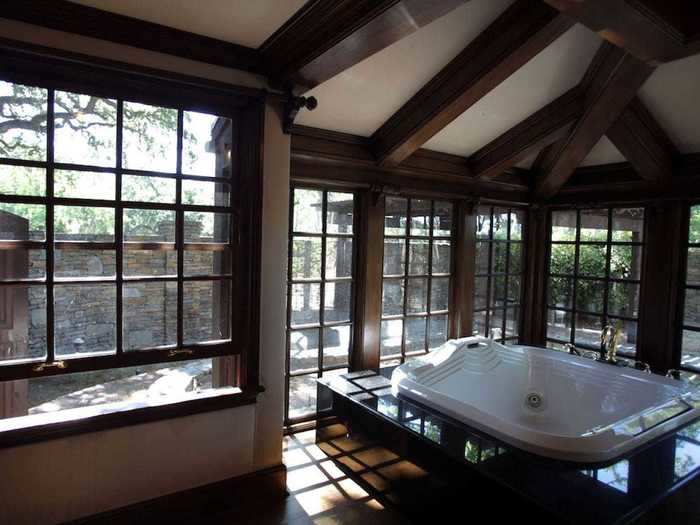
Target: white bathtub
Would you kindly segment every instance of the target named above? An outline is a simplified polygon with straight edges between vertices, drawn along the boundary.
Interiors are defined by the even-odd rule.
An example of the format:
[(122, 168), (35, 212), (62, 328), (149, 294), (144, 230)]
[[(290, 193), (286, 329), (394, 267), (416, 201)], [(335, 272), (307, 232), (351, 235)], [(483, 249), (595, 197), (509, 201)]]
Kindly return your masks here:
[(477, 337), (449, 341), (437, 350), (399, 366), (392, 374), (392, 387), (395, 394), (401, 394), (463, 422), (517, 448), (555, 459), (588, 463), (604, 462), (618, 457), (650, 440), (700, 416), (700, 392), (679, 381), (629, 368), (618, 367), (546, 349), (522, 346), (506, 347), (486, 339)]

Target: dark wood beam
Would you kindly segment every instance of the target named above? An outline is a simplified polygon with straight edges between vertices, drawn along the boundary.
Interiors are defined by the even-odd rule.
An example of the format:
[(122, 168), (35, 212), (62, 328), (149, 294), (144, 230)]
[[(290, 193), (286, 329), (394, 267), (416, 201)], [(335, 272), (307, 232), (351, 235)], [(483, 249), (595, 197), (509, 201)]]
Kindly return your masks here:
[(295, 84), (303, 90), (313, 88), (370, 56), (410, 34), (468, 1), (467, 0), (310, 0), (259, 48), (270, 77), (278, 84)]
[(639, 99), (635, 98), (608, 131), (607, 136), (625, 157), (634, 167), (643, 179), (661, 184), (667, 183), (672, 175), (674, 158), (679, 154), (661, 127)]
[(442, 129), (486, 95), (572, 26), (572, 21), (540, 2), (529, 0), (517, 0), (482, 33), (446, 66), (373, 134), (373, 140), (377, 159), (382, 166), (398, 165)]
[(193, 60), (257, 73), (261, 72), (259, 54), (255, 49), (211, 38), (83, 5), (64, 0), (23, 0), (4, 3), (1, 16), (6, 18), (53, 29), (159, 52)]
[(527, 156), (540, 150), (564, 137), (583, 113), (584, 104), (583, 95), (579, 88), (575, 87), (549, 104), (545, 106), (479, 150), (469, 158), (469, 163), (472, 173), (478, 178), (491, 178), (499, 175)]
[(610, 128), (632, 100), (641, 86), (655, 69), (608, 42), (602, 44), (582, 82), (587, 88), (585, 95), (585, 106), (583, 114), (577, 122), (568, 137), (557, 144), (557, 149), (552, 151), (551, 159), (535, 189), (535, 199), (549, 199), (558, 192), (595, 145)]
[(588, 27), (610, 42), (626, 50), (641, 60), (654, 64), (684, 57), (700, 52), (700, 42), (697, 37), (700, 32), (700, 9), (695, 1), (625, 0), (544, 0), (550, 5)]

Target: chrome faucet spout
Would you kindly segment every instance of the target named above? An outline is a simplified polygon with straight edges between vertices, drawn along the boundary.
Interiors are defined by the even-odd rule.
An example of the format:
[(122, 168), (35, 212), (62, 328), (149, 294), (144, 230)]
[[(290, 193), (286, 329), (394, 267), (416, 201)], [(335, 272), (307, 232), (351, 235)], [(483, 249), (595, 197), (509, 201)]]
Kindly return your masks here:
[(617, 359), (616, 355), (619, 344), (619, 340), (621, 336), (621, 331), (619, 327), (615, 327), (611, 325), (606, 325), (601, 332), (601, 359), (609, 363), (616, 363)]

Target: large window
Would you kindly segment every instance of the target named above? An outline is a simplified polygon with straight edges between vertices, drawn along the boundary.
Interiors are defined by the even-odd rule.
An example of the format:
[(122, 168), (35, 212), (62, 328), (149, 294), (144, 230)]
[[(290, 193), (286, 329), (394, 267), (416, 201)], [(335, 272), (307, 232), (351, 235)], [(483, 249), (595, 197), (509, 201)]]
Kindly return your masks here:
[(385, 201), (383, 276), (380, 355), (382, 367), (404, 361), (408, 357), (423, 354), (445, 342), (448, 336), (452, 261), (452, 236), (453, 208), (450, 202), (411, 198), (387, 197)]
[(350, 351), (352, 347), (354, 241), (354, 212), (355, 202), (353, 194), (309, 188), (293, 187), (291, 198), (291, 228), (288, 269), (288, 285), (287, 366), (286, 375), (287, 391), (286, 420), (288, 424), (313, 417), (316, 411), (316, 378), (329, 374), (347, 372)]
[(519, 338), (522, 288), (523, 260), (523, 230), (524, 214), (523, 210), (496, 207), (480, 206), (477, 211), (476, 220), (476, 253), (473, 334), (491, 337), (502, 342), (517, 342)]
[[(0, 381), (0, 395), (21, 400), (9, 416), (139, 398), (146, 391), (160, 395), (233, 383), (232, 365), (212, 357), (238, 353), (232, 341), (233, 298), (236, 289), (234, 248), (239, 237), (235, 174), (232, 164), (234, 113), (220, 115), (187, 110), (187, 106), (164, 106), (0, 81)], [(191, 360), (183, 365), (153, 365), (160, 362)]]
[(682, 336), (681, 367), (695, 373), (700, 372), (700, 206), (690, 206), (690, 218), (687, 251), (687, 260), (685, 282), (685, 290), (682, 329)]
[(549, 264), (547, 288), (547, 345), (560, 350), (565, 343), (573, 343), (583, 348), (600, 350), (600, 331), (607, 325), (619, 326), (623, 335), (620, 352), (624, 354), (635, 355), (637, 344), (641, 268), (644, 243), (644, 208), (605, 208), (573, 211), (552, 211), (549, 252)]

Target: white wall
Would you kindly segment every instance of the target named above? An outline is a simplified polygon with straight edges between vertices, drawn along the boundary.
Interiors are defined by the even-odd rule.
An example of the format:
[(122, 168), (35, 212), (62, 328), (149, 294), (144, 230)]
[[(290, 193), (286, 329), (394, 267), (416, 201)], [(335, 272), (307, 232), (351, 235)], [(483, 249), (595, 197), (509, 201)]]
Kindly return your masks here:
[[(261, 382), (267, 389), (253, 405), (60, 439), (0, 450), (0, 523), (17, 525), (58, 523), (265, 468), (281, 463), (284, 373), (285, 290), (290, 152), (290, 136), (282, 134), (280, 109), (270, 102), (265, 115), (263, 228), (262, 249)], [(0, 19), (0, 32), (4, 37), (67, 50), (248, 86), (264, 87), (263, 80), (251, 74), (92, 39)]]

